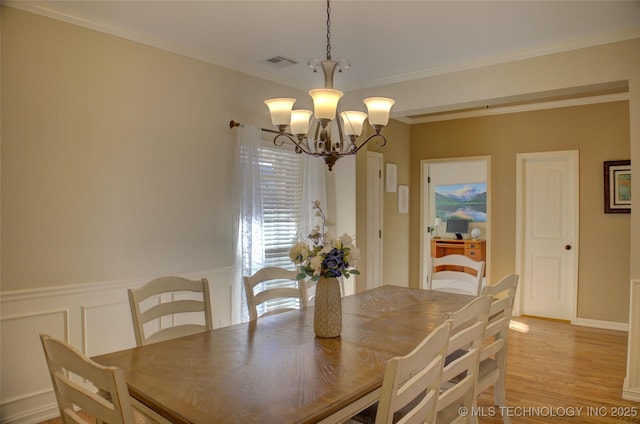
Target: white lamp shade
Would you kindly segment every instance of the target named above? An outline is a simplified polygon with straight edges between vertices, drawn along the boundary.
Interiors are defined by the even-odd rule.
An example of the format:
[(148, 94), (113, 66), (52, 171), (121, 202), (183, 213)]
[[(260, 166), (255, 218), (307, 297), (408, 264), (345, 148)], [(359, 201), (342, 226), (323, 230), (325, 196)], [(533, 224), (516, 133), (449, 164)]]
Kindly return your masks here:
[(371, 97), (363, 100), (368, 110), (369, 119), (369, 123), (373, 126), (377, 125), (386, 126), (388, 122), (390, 110), (395, 102), (393, 99), (381, 97)]
[(342, 119), (345, 135), (350, 136), (352, 135), (359, 136), (361, 135), (364, 121), (367, 117), (366, 113), (358, 111), (345, 111), (340, 114)]
[(287, 125), (290, 123), (293, 104), (295, 103), (296, 99), (292, 98), (272, 98), (274, 99), (269, 99), (264, 102), (269, 109), (271, 115), (271, 119), (274, 126)]
[(295, 135), (303, 134), (306, 135), (308, 131), (309, 125), (309, 120), (312, 113), (310, 110), (300, 109), (302, 110), (293, 110), (291, 113), (291, 125), (290, 123), (291, 132)]
[(317, 120), (326, 119), (331, 120), (335, 119), (337, 106), (338, 103), (343, 94), (341, 91), (330, 89), (316, 89), (309, 91), (309, 93), (313, 100), (314, 104), (314, 113)]

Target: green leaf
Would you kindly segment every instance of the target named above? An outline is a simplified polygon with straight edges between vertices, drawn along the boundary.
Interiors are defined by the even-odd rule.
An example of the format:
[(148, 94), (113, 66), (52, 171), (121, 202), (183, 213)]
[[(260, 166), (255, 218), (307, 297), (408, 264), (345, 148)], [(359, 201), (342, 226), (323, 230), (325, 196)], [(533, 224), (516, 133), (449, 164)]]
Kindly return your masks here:
[(349, 271), (351, 272), (350, 273), (355, 275), (359, 275), (361, 274), (358, 270), (354, 269)]
[(298, 274), (297, 273), (296, 280), (301, 280), (306, 278), (307, 277), (306, 273), (302, 272)]

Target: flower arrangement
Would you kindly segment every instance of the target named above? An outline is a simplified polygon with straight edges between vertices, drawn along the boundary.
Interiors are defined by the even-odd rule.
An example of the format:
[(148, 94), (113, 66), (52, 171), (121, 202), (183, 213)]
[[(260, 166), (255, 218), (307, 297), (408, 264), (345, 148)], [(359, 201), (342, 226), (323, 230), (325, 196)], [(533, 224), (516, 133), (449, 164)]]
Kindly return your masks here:
[(353, 238), (346, 233), (337, 239), (326, 233), (325, 228), (331, 225), (320, 205), (319, 200), (312, 202), (312, 208), (316, 210), (316, 216), (320, 217), (322, 222), (320, 226), (316, 226), (308, 236), (310, 242), (301, 241), (292, 247), (289, 253), (291, 260), (296, 264), (300, 265), (300, 273), (297, 278), (311, 277), (312, 281), (316, 281), (321, 277), (327, 278), (348, 277), (352, 274), (357, 275), (361, 274), (358, 270), (351, 268), (351, 264), (358, 259), (358, 250), (353, 244)]

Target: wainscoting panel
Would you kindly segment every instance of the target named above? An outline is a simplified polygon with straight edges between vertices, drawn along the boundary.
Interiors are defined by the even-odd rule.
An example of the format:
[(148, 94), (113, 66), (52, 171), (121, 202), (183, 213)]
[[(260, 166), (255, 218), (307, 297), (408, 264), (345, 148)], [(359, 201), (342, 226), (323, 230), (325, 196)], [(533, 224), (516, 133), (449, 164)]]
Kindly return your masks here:
[(24, 415), (24, 411), (38, 406), (39, 401), (44, 405), (50, 405), (54, 398), (51, 383), (42, 351), (39, 333), (43, 332), (64, 340), (68, 340), (68, 318), (69, 312), (67, 308), (51, 308), (0, 317), (2, 342), (1, 358), (2, 378), (0, 391), (2, 396), (0, 403), (0, 416), (5, 423), (5, 417), (17, 415)]
[(111, 352), (135, 347), (135, 338), (131, 318), (131, 314), (128, 301), (124, 302), (96, 304), (92, 305), (82, 306), (82, 315), (83, 345), (82, 350), (87, 356), (91, 357)]
[[(1, 360), (0, 393), (0, 424), (34, 424), (59, 415), (39, 338), (41, 332), (69, 342), (90, 357), (136, 346), (128, 301), (127, 289), (141, 286), (152, 278), (105, 282), (0, 293), (0, 356)], [(232, 283), (232, 273), (230, 267), (180, 275), (190, 279), (208, 278), (210, 287), (214, 327), (226, 326), (232, 322), (232, 313), (236, 313), (231, 294), (235, 292)]]

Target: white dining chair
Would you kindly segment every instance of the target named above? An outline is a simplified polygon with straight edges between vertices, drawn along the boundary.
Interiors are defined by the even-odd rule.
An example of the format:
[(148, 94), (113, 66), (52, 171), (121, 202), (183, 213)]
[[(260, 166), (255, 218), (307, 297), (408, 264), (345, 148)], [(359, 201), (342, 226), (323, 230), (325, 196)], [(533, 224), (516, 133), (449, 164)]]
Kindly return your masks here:
[(278, 267), (266, 267), (259, 270), (252, 275), (243, 277), (246, 297), (250, 321), (263, 317), (280, 313), (299, 308), (303, 308), (307, 306), (309, 297), (306, 284), (304, 279), (297, 280), (298, 272)]
[(435, 422), (436, 407), (440, 388), (442, 381), (442, 373), (450, 336), (451, 321), (447, 320), (435, 329), (411, 352), (404, 356), (391, 358), (386, 366), (381, 391), (380, 400), (348, 421), (354, 423), (392, 424), (397, 422), (408, 423), (422, 423), (431, 424)]
[(129, 300), (137, 347), (183, 336), (199, 333), (213, 329), (211, 301), (208, 280), (204, 278), (197, 280), (190, 280), (185, 278), (173, 276), (155, 278), (139, 288), (128, 290)]
[(430, 282), (430, 288), (433, 290), (455, 293), (468, 294), (478, 297), (481, 293), (483, 282), (485, 262), (472, 259), (463, 255), (453, 254), (432, 259), (432, 272)]
[[(509, 329), (512, 313), (513, 304), (517, 287), (518, 275), (512, 274), (505, 277), (494, 285), (488, 285), (483, 288), (482, 296), (489, 296), (492, 300), (489, 313), (489, 318), (484, 336), (485, 340), (480, 356), (477, 390), (478, 395), (493, 385), (494, 403), (501, 407), (506, 407), (506, 396), (505, 387), (507, 350)], [(502, 416), (504, 424), (508, 424), (512, 421), (507, 413)]]
[(471, 411), (475, 403), (479, 361), (491, 300), (489, 296), (480, 296), (470, 302), (462, 308), (455, 312), (446, 314), (446, 319), (450, 320), (452, 324), (451, 333), (443, 372), (441, 390), (437, 403), (437, 414), (436, 423), (466, 423), (475, 422), (475, 417), (471, 413), (465, 416), (460, 414), (461, 407)]
[(135, 413), (130, 400), (127, 384), (122, 370), (116, 367), (109, 367), (100, 365), (88, 358), (75, 348), (64, 341), (52, 338), (44, 333), (40, 337), (62, 420), (64, 424), (91, 424), (97, 421), (112, 424), (137, 424), (146, 422), (144, 416)]

